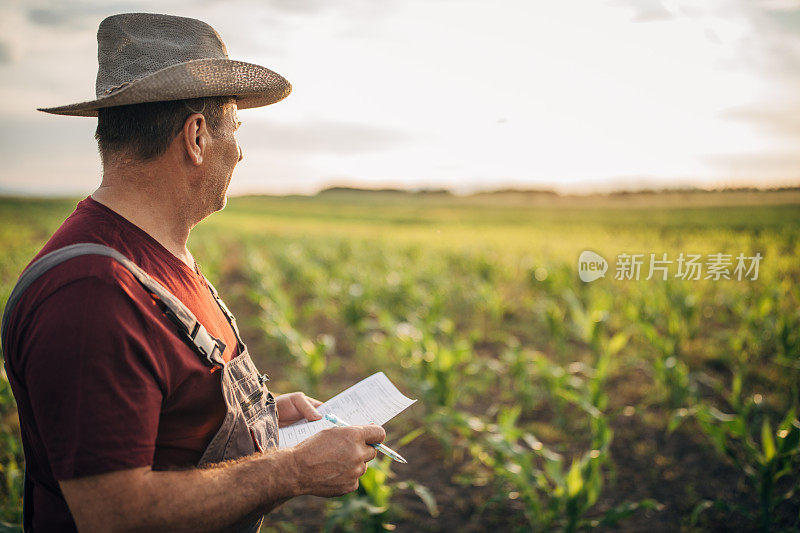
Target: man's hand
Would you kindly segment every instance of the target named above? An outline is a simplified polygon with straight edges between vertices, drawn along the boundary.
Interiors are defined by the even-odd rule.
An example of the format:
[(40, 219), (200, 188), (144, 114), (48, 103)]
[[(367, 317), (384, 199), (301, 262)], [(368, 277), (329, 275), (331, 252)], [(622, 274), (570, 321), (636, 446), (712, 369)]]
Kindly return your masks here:
[(292, 448), (296, 468), (295, 477), (299, 483), (300, 493), (326, 497), (339, 496), (357, 489), (359, 479), (367, 469), (366, 463), (375, 458), (377, 450), (368, 444), (383, 442), (386, 433), (381, 426), (375, 425), (360, 426), (338, 427), (326, 429), (308, 438)]
[(322, 418), (315, 408), (323, 403), (307, 396), (301, 392), (294, 392), (277, 396), (275, 402), (278, 413), (279, 427), (283, 427), (303, 419), (311, 421), (318, 420)]

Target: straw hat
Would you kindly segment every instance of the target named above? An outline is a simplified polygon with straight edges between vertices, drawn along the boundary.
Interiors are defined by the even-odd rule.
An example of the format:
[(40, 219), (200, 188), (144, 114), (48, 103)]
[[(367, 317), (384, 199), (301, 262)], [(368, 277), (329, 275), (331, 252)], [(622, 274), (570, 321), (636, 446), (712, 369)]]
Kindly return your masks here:
[(262, 66), (228, 59), (226, 47), (218, 33), (209, 25), (199, 20), (169, 15), (146, 13), (126, 13), (110, 16), (101, 22), (97, 33), (98, 47), (98, 69), (95, 100), (63, 106), (37, 109), (52, 114), (96, 117), (99, 108), (148, 102), (174, 100), (213, 96), (236, 96), (238, 110), (268, 105), (284, 99), (291, 91), (291, 84), (280, 75)]

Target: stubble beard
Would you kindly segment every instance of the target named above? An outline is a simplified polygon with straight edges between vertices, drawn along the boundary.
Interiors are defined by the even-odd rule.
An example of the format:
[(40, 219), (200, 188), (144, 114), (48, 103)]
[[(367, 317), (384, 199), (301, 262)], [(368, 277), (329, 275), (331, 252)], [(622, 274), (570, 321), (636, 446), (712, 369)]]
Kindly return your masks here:
[(224, 180), (218, 179), (208, 179), (204, 181), (204, 185), (202, 189), (199, 193), (198, 204), (203, 206), (206, 212), (201, 214), (201, 219), (214, 213), (222, 210), (227, 204), (227, 189), (230, 182), (230, 177)]

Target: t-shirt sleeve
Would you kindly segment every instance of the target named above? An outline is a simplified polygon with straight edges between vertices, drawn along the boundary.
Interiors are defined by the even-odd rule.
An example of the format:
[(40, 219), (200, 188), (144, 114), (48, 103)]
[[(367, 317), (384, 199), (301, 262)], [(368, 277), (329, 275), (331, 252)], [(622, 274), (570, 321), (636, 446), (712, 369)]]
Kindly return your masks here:
[(97, 277), (89, 277), (70, 282), (46, 298), (31, 315), (26, 337), (21, 344), (20, 360), (23, 364), (25, 381), (36, 426), (40, 433), (55, 479), (67, 479), (150, 465), (153, 461), (163, 390), (159, 376), (158, 357), (148, 339), (147, 319), (126, 290), (117, 283)]

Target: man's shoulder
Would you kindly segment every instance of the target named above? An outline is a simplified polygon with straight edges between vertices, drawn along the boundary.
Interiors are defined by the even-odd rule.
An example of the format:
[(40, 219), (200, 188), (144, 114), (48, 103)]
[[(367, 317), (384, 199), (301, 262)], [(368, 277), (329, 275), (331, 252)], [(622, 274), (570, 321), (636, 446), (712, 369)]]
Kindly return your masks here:
[(48, 339), (56, 335), (63, 340), (77, 335), (84, 343), (88, 339), (101, 338), (112, 333), (119, 338), (130, 338), (146, 336), (145, 325), (152, 323), (151, 315), (155, 315), (157, 307), (147, 291), (126, 268), (111, 257), (94, 255), (83, 255), (70, 259), (47, 270), (24, 290), (5, 316), (3, 348), (11, 369), (27, 358), (26, 352), (35, 338)]
[[(130, 256), (130, 251), (113, 220), (105, 217), (84, 200), (78, 204), (77, 208), (62, 224), (26, 267), (25, 271), (30, 271), (34, 265), (38, 265), (35, 271), (39, 274), (22, 295), (27, 300), (43, 300), (60, 288), (78, 282), (90, 289), (94, 285), (106, 285), (131, 286), (138, 282), (123, 264), (112, 257), (98, 253), (96, 249), (83, 250), (75, 256), (55, 262), (41, 262), (42, 258), (75, 245), (87, 244), (104, 246), (116, 251), (126, 257)], [(46, 264), (54, 264), (50, 268), (41, 269)]]
[(93, 285), (104, 286), (110, 285), (119, 286), (139, 285), (138, 280), (124, 265), (112, 257), (95, 253), (87, 253), (72, 257), (44, 271), (31, 286), (36, 284), (53, 289), (80, 281), (84, 285), (89, 287)]
[[(100, 245), (112, 249), (146, 270), (146, 266), (141, 264), (144, 258), (149, 265), (158, 260), (150, 252), (147, 243), (143, 243), (139, 234), (102, 205), (88, 197), (79, 203), (73, 212), (59, 227), (26, 267), (26, 271), (44, 257), (74, 245), (85, 244)], [(42, 272), (29, 289), (37, 287), (41, 290), (30, 290), (41, 298), (63, 286), (81, 280), (83, 285), (110, 283), (125, 286), (139, 285), (135, 278), (124, 265), (112, 257), (100, 253), (96, 250), (83, 250), (80, 254), (58, 263)]]
[(148, 302), (150, 295), (126, 267), (111, 257), (91, 254), (71, 258), (41, 273), (18, 297), (15, 307), (9, 317), (19, 319), (24, 316), (29, 316), (39, 309), (48, 308), (50, 313), (61, 314), (70, 312), (70, 301), (53, 297), (68, 291), (73, 294), (76, 289), (87, 296), (79, 300), (82, 306), (90, 304), (111, 313), (114, 307), (107, 301), (113, 297), (118, 302), (125, 301), (132, 305), (143, 302)]
[[(86, 243), (106, 246), (125, 255), (127, 251), (108, 237), (109, 228), (98, 227), (92, 228), (83, 218), (80, 207), (67, 219), (23, 271), (28, 273), (26, 284), (14, 288), (18, 294), (8, 301), (14, 306), (7, 312), (9, 334), (18, 329), (11, 326), (40, 309), (48, 308), (48, 313), (69, 312), (69, 306), (53, 296), (68, 290), (79, 288), (87, 294), (96, 296), (95, 300), (80, 300), (85, 305), (87, 301), (102, 305), (104, 300), (116, 295), (119, 300), (123, 299), (135, 305), (137, 300), (144, 303), (150, 296), (130, 271), (121, 263), (112, 257), (91, 252), (78, 255), (55, 263), (40, 261), (43, 257), (75, 244)], [(22, 275), (17, 283), (23, 280)]]

